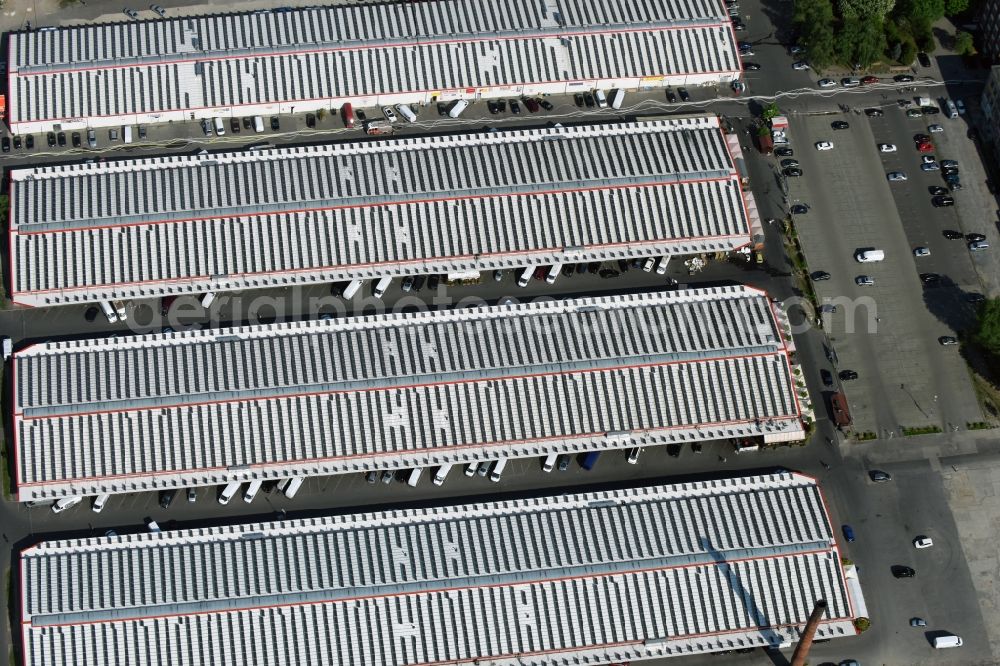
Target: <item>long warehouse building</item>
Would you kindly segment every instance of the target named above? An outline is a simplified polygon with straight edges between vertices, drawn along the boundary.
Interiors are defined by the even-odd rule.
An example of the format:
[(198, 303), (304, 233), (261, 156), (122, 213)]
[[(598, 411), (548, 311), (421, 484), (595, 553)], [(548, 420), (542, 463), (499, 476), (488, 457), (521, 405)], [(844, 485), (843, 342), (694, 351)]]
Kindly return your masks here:
[(348, 102), (360, 107), (402, 103), (427, 105), (437, 101), (567, 93), (608, 88), (639, 89), (672, 85), (727, 84), (742, 74), (734, 32), (721, 2), (714, 0), (538, 0), (530, 3), (499, 0), (437, 0), (304, 8), (80, 26), (9, 34), (8, 74), (9, 125), (14, 134), (188, 120), (198, 118), (284, 114), (338, 108)]
[(816, 600), (829, 604), (815, 635), (818, 640), (855, 636), (854, 607), (821, 491), (812, 477), (783, 473), (552, 497), (209, 528), (44, 542), (21, 551), (20, 566), (24, 666), (146, 666), (150, 664), (272, 664), (276, 666), (410, 666), (444, 664), (531, 666), (602, 664), (785, 645), (798, 640)]
[(733, 157), (714, 115), (668, 120), (399, 139), (205, 155), (165, 157), (20, 169), (11, 172), (10, 245), (13, 301), (21, 305), (40, 306), (277, 287), (388, 276), (508, 269), (531, 265), (726, 251), (748, 245), (760, 222), (750, 217)]
[(803, 411), (785, 340), (788, 324), (765, 294), (742, 286), (299, 322), (274, 325), (37, 344), (13, 356), (16, 492), (20, 501), (221, 484), (233, 481), (364, 472), (605, 449), (747, 437), (777, 442), (804, 438)]

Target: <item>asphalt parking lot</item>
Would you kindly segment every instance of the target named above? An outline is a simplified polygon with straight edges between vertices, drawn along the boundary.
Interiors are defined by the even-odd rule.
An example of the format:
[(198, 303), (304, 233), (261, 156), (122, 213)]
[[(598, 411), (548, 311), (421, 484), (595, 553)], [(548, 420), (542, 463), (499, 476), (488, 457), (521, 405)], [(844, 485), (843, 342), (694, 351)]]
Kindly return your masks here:
[[(844, 384), (857, 430), (885, 437), (901, 436), (902, 429), (934, 424), (945, 429), (982, 419), (967, 372), (956, 347), (941, 347), (937, 338), (955, 333), (945, 322), (931, 314), (917, 264), (891, 189), (907, 183), (888, 183), (885, 173), (897, 167), (883, 162), (875, 144), (885, 140), (873, 130), (874, 123), (884, 124), (886, 119), (851, 116), (817, 116), (793, 119), (790, 135), (805, 176), (789, 179), (790, 201), (808, 203), (811, 208), (808, 214), (796, 216), (796, 226), (812, 271), (829, 271), (831, 279), (814, 283), (821, 302), (838, 308), (823, 319), (840, 360), (835, 370), (854, 369), (860, 378)], [(861, 248), (876, 248), (885, 251), (885, 261), (862, 264), (852, 257)], [(920, 161), (909, 142), (888, 157)], [(825, 140), (833, 142), (834, 150), (817, 151), (813, 143)], [(858, 286), (855, 279), (864, 274), (874, 279), (874, 286)], [(830, 122), (847, 119), (850, 129), (832, 130)], [(917, 169), (913, 176), (926, 176)]]

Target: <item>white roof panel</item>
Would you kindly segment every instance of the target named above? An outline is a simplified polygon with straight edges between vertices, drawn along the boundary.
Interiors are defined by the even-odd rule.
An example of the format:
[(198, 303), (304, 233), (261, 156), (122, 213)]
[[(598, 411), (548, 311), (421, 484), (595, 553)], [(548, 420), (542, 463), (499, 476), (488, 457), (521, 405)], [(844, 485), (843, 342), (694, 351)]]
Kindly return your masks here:
[(532, 263), (559, 263), (732, 250), (750, 243), (750, 226), (738, 177), (716, 117), (699, 116), (672, 120), (392, 140), (198, 156), (178, 156), (15, 170), (12, 174), (11, 225), (14, 301), (31, 306), (220, 290), (237, 290), (393, 275), (510, 268)]
[(18, 499), (214, 484), (232, 479), (339, 473), (571, 451), (801, 431), (800, 411), (783, 338), (766, 295), (746, 287), (720, 288), (346, 319), (37, 345), (15, 354)]
[(815, 600), (823, 597), (830, 607), (817, 637), (853, 636), (852, 611), (835, 543), (819, 489), (812, 478), (790, 473), (554, 497), (115, 537), (44, 542), (21, 552), (22, 601), (25, 665), (122, 666), (143, 663), (148, 648), (155, 645), (161, 662), (202, 664), (206, 650), (227, 663), (360, 664), (411, 664), (492, 658), (497, 663), (548, 664), (556, 653), (570, 663), (648, 658), (772, 644), (795, 639)]

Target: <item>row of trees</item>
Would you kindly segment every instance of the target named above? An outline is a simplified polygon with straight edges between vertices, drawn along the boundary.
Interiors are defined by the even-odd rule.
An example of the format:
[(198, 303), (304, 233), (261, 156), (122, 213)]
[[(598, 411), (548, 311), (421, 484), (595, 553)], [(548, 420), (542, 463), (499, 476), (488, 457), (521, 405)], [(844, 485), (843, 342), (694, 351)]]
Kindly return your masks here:
[(934, 40), (931, 28), (933, 22), (946, 15), (952, 16), (969, 10), (969, 0), (861, 0), (796, 0), (793, 19), (800, 36), (799, 43), (806, 47), (813, 68), (822, 69), (835, 63), (854, 68), (865, 68), (878, 61), (887, 60), (909, 65), (915, 59), (917, 52), (934, 50)]

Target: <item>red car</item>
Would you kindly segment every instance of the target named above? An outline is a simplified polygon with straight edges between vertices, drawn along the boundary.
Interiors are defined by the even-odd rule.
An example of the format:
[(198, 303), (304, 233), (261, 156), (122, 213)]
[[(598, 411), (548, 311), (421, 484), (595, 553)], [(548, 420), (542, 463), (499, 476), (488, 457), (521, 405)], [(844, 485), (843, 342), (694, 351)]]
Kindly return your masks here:
[(918, 151), (924, 153), (934, 152), (934, 147), (932, 143), (928, 142), (922, 142), (917, 145)]
[(869, 75), (862, 78), (861, 81), (862, 84), (871, 84), (878, 83), (880, 79), (877, 76)]

